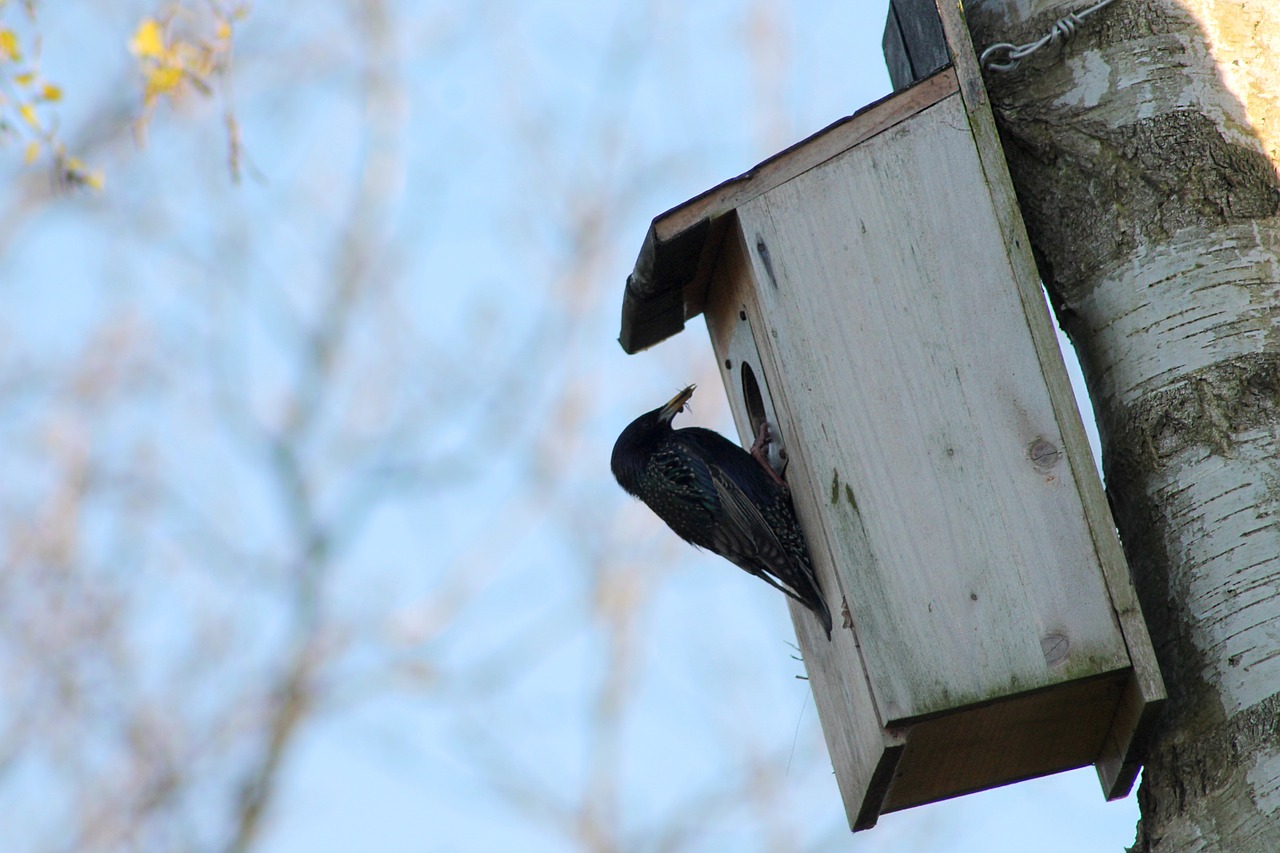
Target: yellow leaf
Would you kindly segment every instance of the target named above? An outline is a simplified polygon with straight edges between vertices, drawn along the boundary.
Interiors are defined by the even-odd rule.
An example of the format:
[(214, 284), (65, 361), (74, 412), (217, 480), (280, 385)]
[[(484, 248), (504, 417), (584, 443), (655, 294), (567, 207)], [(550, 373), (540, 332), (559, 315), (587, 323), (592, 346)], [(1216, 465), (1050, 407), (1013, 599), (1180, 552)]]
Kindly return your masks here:
[(141, 58), (160, 58), (165, 52), (165, 48), (162, 29), (158, 22), (150, 18), (144, 18), (131, 40), (129, 46), (132, 53)]
[(29, 103), (20, 104), (19, 113), (23, 120), (33, 127), (38, 128), (39, 123), (34, 106)]
[(13, 61), (18, 61), (21, 57), (21, 53), (16, 35), (12, 30), (6, 29), (0, 29), (0, 53), (3, 57)]
[(42, 98), (47, 101), (59, 101), (62, 96), (62, 90), (56, 85), (46, 83), (43, 87), (41, 93)]
[(169, 93), (179, 85), (183, 77), (183, 71), (180, 67), (172, 66), (160, 66), (147, 72), (146, 79), (146, 96), (149, 101), (158, 95)]
[(29, 165), (35, 161), (39, 155), (40, 149), (39, 143), (35, 141), (31, 141), (26, 146), (24, 154), (24, 163)]

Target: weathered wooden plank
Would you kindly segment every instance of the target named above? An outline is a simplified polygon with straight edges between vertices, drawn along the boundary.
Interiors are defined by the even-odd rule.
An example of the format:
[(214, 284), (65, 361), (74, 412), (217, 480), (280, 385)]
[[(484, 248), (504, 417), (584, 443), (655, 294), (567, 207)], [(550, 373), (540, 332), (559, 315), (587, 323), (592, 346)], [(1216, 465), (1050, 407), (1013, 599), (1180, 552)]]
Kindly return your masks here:
[(682, 330), (684, 321), (699, 313), (710, 270), (706, 261), (714, 252), (717, 234), (711, 226), (744, 202), (840, 154), (860, 142), (898, 124), (956, 90), (955, 75), (947, 69), (923, 81), (909, 91), (876, 102), (841, 120), (765, 161), (744, 174), (723, 183), (656, 217), (626, 285), (619, 342), (627, 353), (638, 352)]
[[(791, 611), (829, 751), (852, 827), (860, 830), (874, 825), (905, 741), (897, 734), (885, 731), (871, 695), (853, 632), (840, 629), (842, 596), (834, 568), (829, 559), (830, 547), (811, 547), (822, 587), (833, 609), (833, 621), (837, 627), (830, 643), (811, 613), (795, 604)], [(764, 416), (780, 430), (783, 422), (773, 403), (771, 368), (762, 362), (752, 328), (764, 328), (740, 231), (734, 226), (725, 241), (707, 298), (707, 325), (743, 446), (750, 446), (756, 430), (744, 390), (744, 371), (750, 371), (759, 389)], [(804, 514), (800, 519), (807, 535), (821, 535), (821, 524)]]
[(882, 46), (890, 76), (895, 92), (904, 89), (950, 63), (950, 57), (934, 0), (892, 0), (888, 8)]
[(1128, 795), (1142, 766), (1142, 759), (1149, 734), (1158, 717), (1164, 702), (1163, 694), (1152, 696), (1150, 685), (1142, 683), (1147, 679), (1135, 669), (1126, 681), (1124, 691), (1117, 705), (1115, 715), (1094, 764), (1104, 793), (1108, 800), (1122, 799)]
[(713, 224), (710, 220), (702, 220), (674, 237), (661, 240), (652, 225), (647, 233), (633, 271), (628, 277), (624, 293), (619, 340), (626, 352), (633, 353), (642, 350), (683, 330), (686, 317), (685, 294), (686, 285), (695, 278), (706, 256), (714, 252), (717, 241), (711, 239)]
[(961, 713), (936, 717), (910, 727), (908, 742), (884, 804), (884, 811), (894, 811), (968, 792), (989, 788), (1053, 772), (1076, 768), (1092, 763), (1107, 732), (1110, 717), (1127, 680), (1127, 674), (1119, 673), (1088, 679), (1016, 697)]
[(893, 3), (890, 3), (887, 11), (885, 28), (882, 37), (882, 52), (885, 58), (886, 67), (895, 92), (914, 81), (911, 64)]
[[(999, 227), (1028, 320), (1028, 325), (1067, 451), (1074, 458), (1091, 459), (1091, 452), (1043, 297), (1038, 275), (982, 77), (981, 69), (960, 5), (952, 0), (936, 0), (939, 23), (951, 52), (983, 174), (989, 186)], [(1118, 713), (1109, 741), (1126, 746), (1124, 759), (1111, 759), (1098, 763), (1099, 778), (1109, 799), (1125, 796), (1139, 771), (1141, 749), (1167, 695), (1102, 485), (1095, 472), (1081, 467), (1075, 470), (1077, 485), (1112, 604), (1124, 635), (1135, 678), (1132, 692), (1128, 694), (1129, 713)]]
[(667, 240), (704, 220), (716, 218), (739, 207), (748, 201), (848, 150), (863, 141), (899, 124), (954, 92), (957, 85), (953, 71), (945, 70), (906, 92), (884, 98), (833, 124), (762, 162), (743, 175), (720, 184), (655, 219), (653, 227), (659, 241)]
[[(768, 332), (760, 356), (771, 365), (771, 390), (798, 470), (795, 500), (802, 515), (823, 520), (881, 718), (889, 727), (941, 712), (1129, 666), (1125, 644), (1107, 600), (1072, 464), (1067, 460), (1022, 306), (959, 95), (942, 100), (912, 119), (863, 142), (854, 156), (839, 156), (738, 207)], [(848, 531), (835, 530), (840, 514), (818, 508), (833, 495), (864, 518), (871, 559), (850, 552)]]

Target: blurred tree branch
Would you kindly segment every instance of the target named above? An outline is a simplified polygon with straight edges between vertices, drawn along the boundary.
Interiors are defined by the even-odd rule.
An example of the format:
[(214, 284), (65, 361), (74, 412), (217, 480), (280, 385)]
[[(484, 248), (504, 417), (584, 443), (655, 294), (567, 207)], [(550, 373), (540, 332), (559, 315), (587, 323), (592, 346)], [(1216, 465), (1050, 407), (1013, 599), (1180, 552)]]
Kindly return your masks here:
[[(526, 79), (541, 58), (526, 42), (517, 4), (480, 4), (470, 11), (354, 1), (336, 6), (258, 8), (235, 29), (236, 104), (171, 97), (220, 65), (186, 69), (179, 44), (197, 45), (199, 26), (143, 3), (99, 10), (135, 35), (135, 55), (119, 57), (119, 80), (131, 79), (146, 59), (150, 101), (147, 151), (129, 150), (130, 87), (121, 81), (64, 133), (73, 148), (110, 169), (107, 191), (69, 203), (29, 174), (0, 202), (0, 258), (18, 264), (40, 228), (64, 229), (59, 244), (94, 257), (89, 309), (0, 339), (0, 438), (21, 449), (0, 493), (0, 808), (33, 815), (21, 842), (36, 850), (244, 850), (267, 849), (299, 755), (326, 723), (390, 699), (447, 719), (451, 753), (494, 804), (532, 832), (583, 850), (687, 850), (750, 802), (788, 838), (783, 775), (789, 757), (751, 740), (725, 739), (722, 777), (699, 783), (676, 805), (637, 816), (627, 769), (651, 671), (656, 609), (682, 544), (661, 539), (606, 478), (613, 403), (641, 396), (602, 377), (601, 330), (614, 322), (620, 264), (680, 154), (647, 149), (627, 123), (654, 33), (682, 25), (681, 11), (659, 2), (620, 9), (598, 67), (611, 80), (580, 113), (558, 114), (557, 91), (534, 96)], [(490, 53), (494, 124), (476, 137), (420, 106), (422, 77), (477, 44)], [(549, 719), (582, 751), (581, 766), (528, 769), (520, 734), (486, 726), (489, 716)], [(434, 151), (492, 144), (476, 155), (490, 187), (504, 187), (459, 231), (455, 201), (473, 191)], [(229, 189), (222, 159), (242, 164), (240, 133), (258, 140), (263, 181)], [(222, 112), (232, 143), (186, 127), (209, 111)], [(469, 269), (442, 259), (460, 233), (476, 242)], [(684, 374), (690, 349), (671, 348), (661, 358)], [(592, 673), (569, 689), (558, 682), (567, 665)], [(217, 25), (233, 8), (212, 3), (201, 20)], [(43, 256), (39, 269), (59, 271), (72, 259)], [(713, 364), (679, 377), (711, 382)], [(444, 89), (480, 84), (467, 77), (438, 83)], [(530, 706), (530, 673), (544, 677)], [(489, 272), (490, 255), (515, 274)], [(32, 297), (15, 284), (12, 304)]]

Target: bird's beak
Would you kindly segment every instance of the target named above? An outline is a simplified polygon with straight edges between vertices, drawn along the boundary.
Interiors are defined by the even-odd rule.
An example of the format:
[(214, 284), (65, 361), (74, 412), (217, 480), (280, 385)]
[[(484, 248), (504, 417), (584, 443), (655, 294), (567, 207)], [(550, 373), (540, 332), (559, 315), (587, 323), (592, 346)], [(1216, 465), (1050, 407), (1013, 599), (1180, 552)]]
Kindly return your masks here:
[(691, 397), (696, 387), (695, 385), (690, 385), (681, 391), (661, 408), (659, 414), (659, 419), (661, 422), (668, 423), (684, 408)]

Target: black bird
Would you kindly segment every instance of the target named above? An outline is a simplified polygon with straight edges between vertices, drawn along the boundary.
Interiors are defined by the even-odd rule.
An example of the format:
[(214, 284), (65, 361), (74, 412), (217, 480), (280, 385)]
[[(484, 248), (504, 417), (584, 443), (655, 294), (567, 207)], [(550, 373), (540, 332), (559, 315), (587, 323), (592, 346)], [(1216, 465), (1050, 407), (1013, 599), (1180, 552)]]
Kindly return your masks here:
[[(695, 546), (712, 551), (797, 600), (817, 615), (830, 640), (832, 625), (829, 609), (820, 589), (803, 536), (792, 507), (788, 488), (766, 463), (712, 430), (696, 427), (673, 429), (671, 423), (694, 393), (692, 384), (661, 407), (636, 418), (620, 435), (612, 451), (611, 470), (622, 488), (648, 505), (674, 532)], [(764, 424), (754, 452), (767, 442), (768, 424)]]

